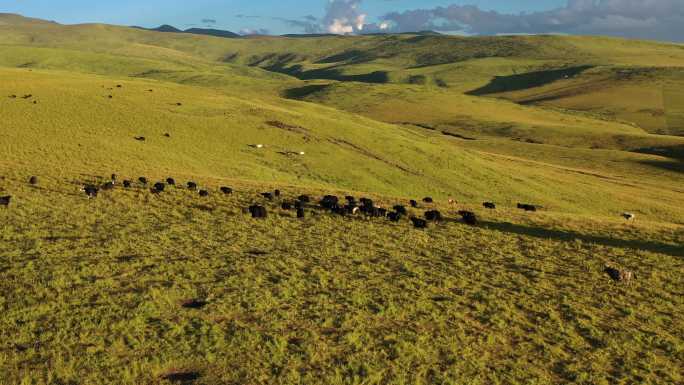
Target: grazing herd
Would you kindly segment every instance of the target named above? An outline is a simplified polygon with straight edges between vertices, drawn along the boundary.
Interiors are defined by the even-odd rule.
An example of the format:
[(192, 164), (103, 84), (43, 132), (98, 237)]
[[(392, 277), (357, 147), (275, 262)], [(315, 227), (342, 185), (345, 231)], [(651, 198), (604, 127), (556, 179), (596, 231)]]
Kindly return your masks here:
[[(111, 180), (98, 186), (91, 184), (84, 185), (81, 189), (89, 199), (96, 198), (100, 191), (114, 190), (118, 178), (116, 174), (111, 174)], [(150, 193), (157, 195), (166, 191), (167, 186), (176, 186), (175, 178), (167, 178), (165, 183), (163, 182), (156, 182), (150, 189)], [(197, 191), (200, 197), (209, 197), (209, 190), (198, 190), (198, 184), (189, 180), (186, 185), (189, 190)], [(133, 187), (133, 182), (130, 180), (123, 180), (120, 185), (125, 189), (129, 189)], [(138, 182), (143, 186), (147, 186), (149, 182), (147, 178), (142, 176), (138, 178)], [(234, 191), (229, 187), (221, 187), (219, 190), (225, 194), (230, 194)], [(31, 177), (29, 184), (37, 184), (37, 180), (35, 177)], [(8, 198), (8, 202), (5, 206), (9, 205), (9, 196)]]
[[(334, 195), (326, 195), (318, 202), (318, 206), (312, 204), (311, 198), (307, 195), (299, 195), (295, 201), (282, 200), (279, 208), (285, 211), (296, 210), (297, 218), (304, 218), (307, 214), (305, 208), (326, 210), (333, 214), (341, 216), (352, 216), (363, 215), (370, 218), (385, 218), (392, 222), (398, 222), (407, 217), (415, 228), (422, 229), (427, 228), (430, 222), (439, 222), (445, 220), (441, 212), (433, 209), (427, 210), (423, 213), (423, 217), (409, 216), (409, 212), (406, 206), (400, 204), (394, 205), (391, 210), (375, 204), (370, 198), (361, 198), (357, 201), (354, 196), (346, 196), (343, 200)], [(99, 185), (89, 184), (84, 185), (81, 190), (90, 199), (97, 198), (99, 192), (113, 190), (117, 184), (118, 178), (117, 174), (112, 174), (110, 180)], [(176, 179), (168, 177), (164, 182), (157, 182), (149, 189), (151, 193), (157, 195), (165, 192), (168, 186), (176, 186)], [(464, 223), (474, 226), (478, 224), (478, 216), (472, 211), (460, 210), (458, 214)], [(263, 219), (268, 217), (267, 209), (262, 205), (255, 204), (248, 208), (249, 213), (255, 218)], [(200, 197), (205, 198), (210, 195), (209, 190), (198, 188), (198, 183), (189, 180), (186, 184), (188, 190), (196, 191)], [(281, 191), (277, 189), (271, 192), (264, 192), (259, 195), (267, 201), (275, 201), (281, 197)], [(529, 212), (536, 212), (539, 207), (531, 204), (518, 203), (516, 208)], [(0, 196), (0, 206), (9, 207), (12, 196)], [(123, 180), (120, 185), (125, 189), (133, 188), (133, 182), (129, 180)], [(233, 188), (222, 186), (219, 191), (225, 195), (233, 194)], [(498, 207), (492, 202), (485, 202), (481, 205), (486, 209), (494, 210)], [(629, 213), (623, 213), (622, 217), (629, 221), (633, 221), (636, 215)], [(147, 178), (141, 176), (137, 180), (145, 188), (149, 182)], [(412, 199), (408, 201), (411, 208), (415, 209), (419, 208), (418, 201)], [(30, 185), (34, 186), (38, 184), (37, 176), (31, 176), (28, 181)], [(435, 201), (430, 197), (426, 197), (422, 199), (423, 204), (432, 205)], [(448, 201), (452, 205), (457, 204), (453, 198)]]
[[(433, 209), (425, 211), (422, 218), (415, 216), (409, 216), (409, 211), (404, 205), (398, 204), (393, 206), (391, 211), (377, 205), (370, 198), (361, 198), (357, 201), (354, 196), (346, 196), (343, 200), (334, 195), (326, 195), (315, 205), (311, 205), (312, 199), (307, 195), (299, 195), (293, 202), (285, 199), (280, 202), (280, 208), (285, 211), (296, 210), (296, 218), (306, 218), (306, 209), (315, 209), (326, 210), (333, 214), (344, 216), (364, 215), (369, 218), (385, 218), (393, 222), (399, 222), (406, 216), (416, 229), (427, 229), (430, 222), (439, 222), (444, 220), (441, 212)], [(97, 198), (99, 191), (113, 190), (117, 183), (118, 178), (116, 174), (111, 174), (111, 180), (98, 185), (90, 184), (83, 185), (82, 190), (89, 199)], [(635, 276), (632, 272), (605, 265), (604, 271), (613, 281), (629, 283)], [(253, 204), (246, 209), (254, 219), (264, 219), (268, 217), (268, 210), (263, 204)], [(176, 186), (176, 181), (172, 178), (167, 178), (165, 182), (157, 182), (149, 189), (152, 194), (160, 194), (166, 191), (168, 186)], [(464, 223), (474, 226), (478, 224), (478, 218), (474, 212), (465, 210), (457, 211)], [(276, 189), (272, 192), (264, 192), (259, 195), (264, 199), (271, 202), (281, 197), (281, 191)], [(196, 182), (190, 181), (186, 183), (188, 190), (197, 191), (200, 197), (209, 197), (209, 190), (199, 190)], [(516, 208), (530, 212), (535, 212), (539, 209), (536, 205), (518, 203)], [(9, 207), (13, 196), (0, 196), (0, 206)], [(233, 194), (233, 188), (224, 186), (219, 189), (223, 194), (228, 195)], [(482, 207), (492, 210), (496, 209), (496, 204), (492, 202), (484, 202)], [(31, 176), (27, 182), (33, 186), (39, 185), (37, 176)], [(629, 213), (623, 213), (622, 217), (629, 221), (633, 221), (636, 215)], [(133, 183), (129, 180), (123, 180), (121, 184), (125, 189), (131, 188)], [(148, 180), (144, 176), (137, 179), (142, 186), (147, 186)], [(412, 208), (418, 208), (418, 203), (415, 199), (408, 202)], [(432, 198), (426, 197), (422, 201), (427, 204), (435, 203)]]

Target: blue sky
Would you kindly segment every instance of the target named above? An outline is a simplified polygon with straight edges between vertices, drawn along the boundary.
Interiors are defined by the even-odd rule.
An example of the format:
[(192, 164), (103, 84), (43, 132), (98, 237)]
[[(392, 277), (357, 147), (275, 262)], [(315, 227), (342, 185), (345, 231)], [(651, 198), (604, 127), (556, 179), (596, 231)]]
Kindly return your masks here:
[[(98, 0), (0, 0), (0, 12), (18, 13), (27, 16), (58, 21), (69, 24), (89, 22), (96, 22), (123, 25), (136, 25), (148, 27), (155, 27), (161, 24), (171, 24), (180, 28), (196, 24), (203, 24), (202, 19), (214, 19), (218, 28), (233, 30), (265, 28), (274, 33), (296, 33), (302, 31), (272, 18), (277, 17), (291, 19), (298, 19), (308, 15), (323, 17), (325, 13), (327, 0), (144, 0)], [(390, 12), (457, 4), (477, 4), (483, 9), (510, 12), (541, 10), (555, 7), (563, 4), (565, 0), (526, 0), (520, 1), (498, 0), (464, 1), (452, 0), (365, 0), (360, 6), (363, 12), (368, 14), (369, 20), (374, 20), (378, 17)], [(261, 16), (258, 18), (239, 18), (235, 15)]]
[(153, 27), (163, 24), (170, 24), (182, 29), (193, 27), (210, 27), (246, 33), (253, 31), (275, 34), (292, 33), (324, 33), (405, 32), (422, 30), (479, 35), (522, 33), (554, 33), (592, 35), (604, 35), (674, 41), (684, 41), (684, 0), (357, 0), (107, 0), (0, 0), (0, 12), (8, 12), (70, 24), (92, 22)]

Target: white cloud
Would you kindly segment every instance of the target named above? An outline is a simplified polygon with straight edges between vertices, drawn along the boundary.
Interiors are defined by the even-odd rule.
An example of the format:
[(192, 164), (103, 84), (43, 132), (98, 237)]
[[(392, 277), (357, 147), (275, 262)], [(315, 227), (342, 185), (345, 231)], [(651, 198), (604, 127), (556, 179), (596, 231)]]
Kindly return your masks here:
[(367, 15), (361, 12), (359, 8), (362, 0), (328, 0), (326, 11), (326, 15), (322, 18), (322, 23), (324, 27), (328, 32), (338, 34), (349, 34), (363, 30), (364, 28)]
[(327, 26), (327, 32), (335, 34), (349, 34), (354, 32), (354, 27), (346, 23), (346, 20), (334, 19), (331, 24)]

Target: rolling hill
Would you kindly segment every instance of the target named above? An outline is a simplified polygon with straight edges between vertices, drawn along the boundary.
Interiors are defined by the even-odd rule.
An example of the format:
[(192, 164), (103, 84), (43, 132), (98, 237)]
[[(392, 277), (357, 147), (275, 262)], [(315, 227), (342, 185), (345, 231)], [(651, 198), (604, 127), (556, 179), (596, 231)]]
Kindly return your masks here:
[[(382, 383), (527, 384), (679, 383), (684, 353), (681, 288), (684, 257), (684, 94), (684, 48), (680, 45), (597, 37), (523, 36), (468, 38), (426, 34), (225, 38), (188, 33), (170, 33), (99, 24), (68, 25), (0, 13), (0, 196), (12, 195), (11, 203), (0, 210), (0, 382), (45, 384), (274, 383), (378, 384)], [(415, 230), (410, 221), (333, 215), (314, 205), (324, 194), (364, 196), (387, 208), (430, 195), (436, 202), (409, 209), (410, 215), (422, 216), (427, 209), (440, 209), (446, 220)], [(118, 186), (89, 200), (80, 189), (85, 184), (104, 184), (112, 173), (135, 182), (131, 189)], [(314, 197), (303, 220), (279, 205), (302, 194)], [(630, 284), (611, 281), (604, 271), (606, 264), (630, 270), (637, 276)], [(136, 180), (142, 175), (153, 183), (173, 176), (178, 184), (157, 195)], [(251, 219), (244, 209), (258, 202), (270, 211), (266, 220)], [(471, 227), (458, 219), (460, 209), (476, 212), (480, 224)], [(203, 199), (183, 185), (193, 180), (210, 194)], [(536, 214), (515, 209), (518, 202), (537, 204)], [(282, 197), (269, 202), (259, 192), (281, 190)], [(637, 220), (626, 223), (620, 213), (633, 212)], [(484, 201), (496, 202), (497, 210), (482, 209)], [(232, 186), (234, 194), (222, 195), (219, 186)]]
[(185, 30), (181, 30), (177, 28), (170, 25), (163, 25), (158, 27), (154, 28), (132, 27), (135, 28), (152, 31), (172, 33), (185, 33), (218, 37), (227, 38), (235, 38), (240, 37), (240, 35), (229, 31), (210, 28), (190, 28)]

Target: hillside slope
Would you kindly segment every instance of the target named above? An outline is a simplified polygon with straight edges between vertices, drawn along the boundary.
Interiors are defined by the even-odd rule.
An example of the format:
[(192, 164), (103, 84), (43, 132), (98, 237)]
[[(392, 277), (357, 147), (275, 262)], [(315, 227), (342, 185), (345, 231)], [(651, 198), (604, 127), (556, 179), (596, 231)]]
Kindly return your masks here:
[[(432, 195), (442, 198), (457, 196), (474, 201), (492, 199), (502, 202), (535, 201), (550, 210), (612, 214), (628, 209), (678, 221), (684, 221), (683, 214), (677, 207), (682, 191), (668, 190), (669, 184), (660, 182), (634, 184), (624, 175), (568, 169), (500, 158), (457, 146), (449, 136), (426, 135), (424, 131), (385, 124), (310, 104), (288, 101), (245, 100), (201, 87), (146, 80), (121, 79), (22, 69), (0, 70), (0, 95), (18, 95), (16, 99), (4, 96), (0, 103), (0, 112), (8, 129), (1, 147), (5, 155), (2, 162), (10, 169), (20, 166), (26, 172), (41, 174), (59, 164), (66, 173), (121, 171), (161, 177), (167, 173), (215, 177), (219, 176), (291, 184), (325, 186), (401, 196)], [(266, 145), (261, 150), (248, 147), (256, 144)], [(145, 142), (135, 141), (138, 136), (147, 137)]]
[[(136, 70), (125, 75), (152, 76), (187, 82), (187, 70), (198, 71), (201, 65), (207, 73), (205, 84), (230, 87), (230, 76), (234, 73), (239, 78), (246, 75), (256, 83), (268, 76), (255, 70), (245, 74), (246, 68), (261, 69), (315, 82), (311, 85), (284, 81), (280, 86), (271, 84), (261, 89), (277, 89), (285, 95), (325, 104), (391, 123), (383, 111), (400, 109), (405, 115), (416, 114), (419, 118), (402, 120), (420, 125), (441, 126), (450, 131), (481, 131), (491, 135), (534, 140), (555, 135), (554, 126), (563, 121), (566, 127), (563, 133), (573, 146), (586, 142), (586, 137), (574, 133), (585, 131), (587, 127), (611, 125), (610, 134), (593, 144), (608, 148), (632, 149), (651, 146), (647, 133), (678, 134), (681, 99), (677, 92), (684, 62), (684, 52), (679, 45), (593, 37), (527, 36), (472, 38), (417, 35), (389, 35), (346, 37), (326, 36), (301, 38), (257, 37), (242, 39), (224, 39), (182, 34), (155, 33), (151, 31), (102, 25), (65, 26), (4, 15), (0, 43), (23, 47), (60, 48), (84, 52), (123, 56)], [(523, 73), (546, 73), (583, 66), (604, 68), (604, 72), (617, 71), (621, 68), (639, 72), (655, 65), (666, 71), (652, 71), (648, 95), (664, 87), (663, 102), (656, 101), (655, 105), (633, 106), (631, 94), (612, 82), (588, 80), (598, 94), (586, 102), (555, 103), (551, 106), (591, 112), (569, 117), (559, 111), (541, 112), (534, 109), (517, 109), (515, 113), (500, 113), (495, 121), (489, 112), (491, 108), (512, 109), (505, 104), (471, 110), (465, 93), (484, 87), (493, 80)], [(66, 70), (67, 65), (34, 58), (23, 63), (6, 64)], [(346, 101), (359, 93), (351, 82), (368, 83), (363, 103), (350, 104)], [(637, 144), (630, 148), (621, 147), (620, 133), (628, 133)], [(402, 92), (389, 101), (381, 95), (396, 92), (396, 87), (380, 85), (388, 83), (400, 84)], [(103, 68), (80, 68), (102, 74), (112, 73), (110, 68)], [(604, 101), (602, 95), (611, 100), (599, 111), (592, 107)], [(551, 88), (563, 87), (562, 83), (551, 81)], [(523, 92), (539, 94), (538, 86)], [(665, 139), (671, 147), (681, 143)], [(327, 83), (324, 96), (317, 93)], [(637, 125), (639, 129), (627, 127), (624, 122)], [(21, 57), (9, 52), (6, 57)], [(623, 93), (625, 97), (609, 98)], [(169, 60), (178, 66), (172, 69)], [(609, 103), (618, 104), (612, 110)]]
[[(0, 19), (0, 384), (436, 384), (674, 384), (682, 382), (684, 283), (684, 137), (654, 134), (660, 125), (629, 120), (637, 104), (607, 103), (584, 84), (619, 67), (636, 69), (655, 57), (663, 67), (646, 80), (610, 78), (609, 84), (654, 94), (653, 83), (673, 85), (682, 59), (679, 46), (598, 38), (546, 37), (503, 37), (476, 39), (434, 36), (272, 37), (228, 39), (100, 25), (66, 26), (9, 14)], [(379, 207), (408, 206), (408, 215), (394, 222), (386, 218), (332, 214), (317, 203), (325, 194), (371, 198)], [(425, 217), (427, 210), (440, 210), (443, 219), (415, 229), (408, 216)], [(84, 184), (104, 186), (114, 172), (117, 183), (90, 200), (83, 191)], [(606, 265), (635, 273), (631, 282), (614, 282), (605, 271)], [(301, 217), (287, 208), (301, 193), (312, 196)], [(257, 203), (267, 209), (267, 219), (253, 219), (246, 208)], [(473, 211), (478, 222), (471, 226), (461, 219), (460, 210)], [(176, 182), (153, 194), (151, 185), (171, 177)], [(588, 90), (584, 94), (562, 94), (561, 84)], [(527, 102), (537, 90), (554, 98)], [(518, 210), (517, 203), (534, 203), (536, 212)], [(277, 190), (282, 194), (267, 200), (261, 193)], [(620, 217), (625, 210), (637, 215), (632, 222)], [(193, 180), (207, 196), (185, 186)], [(496, 202), (496, 210), (482, 208), (484, 201)], [(675, 86), (663, 100), (679, 97)], [(681, 118), (677, 108), (668, 121)]]

